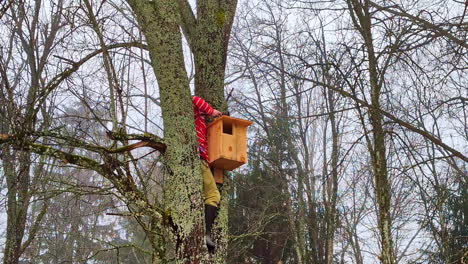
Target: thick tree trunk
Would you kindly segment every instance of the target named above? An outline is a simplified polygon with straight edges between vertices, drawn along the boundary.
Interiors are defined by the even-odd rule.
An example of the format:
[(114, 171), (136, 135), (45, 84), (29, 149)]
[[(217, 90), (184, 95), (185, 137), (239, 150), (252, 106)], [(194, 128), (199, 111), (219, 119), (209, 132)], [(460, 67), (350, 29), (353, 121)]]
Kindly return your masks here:
[[(185, 20), (184, 28), (192, 27), (192, 30), (186, 30), (187, 35), (191, 49), (193, 53), (195, 62), (195, 94), (203, 98), (215, 108), (223, 112), (227, 111), (227, 104), (224, 94), (224, 84), (227, 54), (229, 39), (237, 3), (238, 2), (233, 0), (227, 1), (206, 0), (208, 1), (197, 1), (197, 12), (196, 25), (191, 25)], [(225, 181), (224, 186), (220, 186), (221, 198), (218, 215), (214, 228), (215, 238), (218, 246), (215, 255), (210, 259), (210, 263), (225, 263), (227, 255), (228, 237), (228, 222), (229, 218), (228, 214), (229, 196), (229, 182)]]
[(202, 210), (201, 188), (202, 188), (200, 165), (196, 149), (197, 145), (193, 120), (193, 110), (188, 79), (185, 67), (182, 49), (181, 35), (179, 29), (180, 20), (177, 2), (168, 0), (164, 1), (152, 2), (134, 0), (129, 2), (146, 37), (154, 71), (158, 80), (164, 127), (164, 136), (167, 147), (165, 154), (165, 165), (167, 172), (164, 194), (166, 212), (169, 216), (166, 224), (172, 228), (172, 241), (175, 247), (175, 252), (166, 248), (167, 260), (174, 253), (178, 263), (201, 263), (204, 247), (203, 237), (204, 232)]
[(215, 0), (197, 1), (197, 25), (195, 30), (196, 34), (191, 37), (191, 47), (194, 55), (196, 75), (195, 76), (195, 93), (205, 99), (216, 108), (222, 111), (227, 111), (227, 105), (224, 96), (224, 81), (228, 46), (230, 33), (235, 12), (237, 1), (225, 1), (225, 4)]
[[(196, 94), (202, 97), (216, 108), (222, 111), (228, 110), (224, 97), (224, 75), (227, 53), (227, 46), (235, 8), (237, 1), (228, 1), (221, 3), (217, 1), (200, 1), (197, 5), (197, 19), (194, 15), (188, 2), (184, 0), (174, 1), (144, 1), (128, 0), (146, 37), (153, 68), (157, 78), (161, 97), (161, 105), (164, 122), (164, 135), (167, 148), (165, 155), (165, 163), (168, 175), (164, 190), (165, 206), (168, 218), (164, 224), (172, 229), (175, 253), (169, 245), (171, 239), (165, 238), (166, 247), (164, 251), (168, 260), (174, 253), (179, 263), (200, 263), (204, 254), (204, 232), (202, 211), (200, 163), (197, 154), (193, 120), (193, 108), (191, 102), (189, 84), (185, 67), (179, 26), (183, 28), (195, 57), (196, 77)], [(221, 228), (217, 252), (214, 262), (219, 263), (224, 262), (227, 243), (227, 203), (224, 194), (217, 229)]]

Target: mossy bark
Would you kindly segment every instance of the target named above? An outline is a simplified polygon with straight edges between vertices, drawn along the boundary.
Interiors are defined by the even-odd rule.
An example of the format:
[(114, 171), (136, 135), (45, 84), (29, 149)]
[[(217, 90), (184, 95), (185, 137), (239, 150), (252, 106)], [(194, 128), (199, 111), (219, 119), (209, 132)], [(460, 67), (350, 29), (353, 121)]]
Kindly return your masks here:
[[(237, 1), (225, 1), (223, 4), (219, 1), (202, 1), (197, 5), (198, 23), (197, 33), (205, 37), (196, 39), (193, 49), (196, 69), (195, 84), (195, 90), (196, 94), (207, 100), (215, 108), (223, 112), (227, 111), (227, 104), (224, 94), (224, 85), (227, 53), (229, 38), (236, 7)], [(229, 181), (225, 181), (224, 185), (221, 189), (221, 193), (222, 199), (215, 229), (218, 247), (216, 254), (212, 260), (212, 263), (225, 263), (227, 255), (228, 237), (228, 223), (229, 219), (228, 210), (229, 204), (228, 195), (230, 187)]]
[[(224, 94), (224, 82), (226, 66), (228, 45), (237, 4), (237, 0), (219, 1), (213, 0), (197, 1), (197, 16), (194, 15), (189, 4), (186, 0), (178, 0), (182, 21), (181, 25), (188, 40), (195, 62), (195, 94), (203, 98), (215, 108), (223, 112), (227, 111), (227, 104)], [(209, 263), (224, 263), (227, 256), (228, 230), (228, 203), (229, 181), (225, 181), (224, 185), (220, 188), (221, 194), (221, 203), (219, 209), (219, 214), (216, 220), (214, 231), (216, 240), (218, 247), (216, 254), (209, 259)]]
[(194, 37), (191, 42), (192, 50), (194, 55), (196, 71), (195, 80), (195, 93), (209, 102), (215, 107), (222, 111), (227, 111), (227, 105), (224, 96), (224, 81), (228, 46), (230, 33), (235, 12), (237, 1), (223, 1), (209, 0), (207, 1), (198, 1), (197, 6), (197, 26), (195, 31), (197, 36), (204, 36), (202, 37)]
[(203, 237), (202, 203), (201, 194), (202, 181), (199, 161), (196, 148), (197, 145), (193, 119), (193, 107), (191, 101), (190, 89), (183, 56), (181, 36), (179, 29), (180, 21), (178, 6), (177, 2), (168, 0), (151, 2), (134, 0), (129, 2), (146, 37), (153, 68), (158, 81), (160, 94), (164, 128), (164, 137), (167, 148), (165, 154), (165, 165), (167, 174), (164, 195), (168, 226), (171, 226), (172, 242), (174, 246), (174, 252), (170, 252), (171, 247), (166, 247), (166, 259), (175, 257), (177, 263), (200, 263), (203, 255), (204, 244)]

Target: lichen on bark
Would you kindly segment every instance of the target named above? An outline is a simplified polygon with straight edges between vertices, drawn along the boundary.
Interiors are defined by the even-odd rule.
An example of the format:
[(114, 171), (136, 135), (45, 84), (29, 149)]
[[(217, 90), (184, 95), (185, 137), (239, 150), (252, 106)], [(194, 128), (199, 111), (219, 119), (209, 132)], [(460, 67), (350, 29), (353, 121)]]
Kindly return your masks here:
[[(166, 176), (164, 188), (164, 207), (170, 211), (170, 222), (172, 238), (175, 245), (175, 255), (177, 263), (199, 263), (204, 249), (203, 238), (203, 230), (201, 188), (202, 184), (199, 160), (196, 149), (197, 144), (193, 119), (193, 110), (188, 79), (185, 67), (182, 49), (182, 41), (179, 29), (180, 19), (177, 1), (155, 1), (154, 2), (138, 1), (128, 1), (133, 10), (146, 38), (153, 68), (157, 78), (161, 99), (161, 105), (164, 128), (164, 139), (167, 147), (164, 157)], [(168, 251), (168, 255), (172, 254)]]

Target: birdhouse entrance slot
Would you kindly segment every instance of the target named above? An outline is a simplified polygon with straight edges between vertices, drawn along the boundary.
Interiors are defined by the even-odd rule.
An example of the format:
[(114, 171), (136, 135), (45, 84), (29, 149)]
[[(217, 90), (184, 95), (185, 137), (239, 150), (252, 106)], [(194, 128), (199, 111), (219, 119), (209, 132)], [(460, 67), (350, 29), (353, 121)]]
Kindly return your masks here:
[(232, 135), (233, 133), (233, 123), (231, 122), (223, 122), (223, 133), (226, 134)]

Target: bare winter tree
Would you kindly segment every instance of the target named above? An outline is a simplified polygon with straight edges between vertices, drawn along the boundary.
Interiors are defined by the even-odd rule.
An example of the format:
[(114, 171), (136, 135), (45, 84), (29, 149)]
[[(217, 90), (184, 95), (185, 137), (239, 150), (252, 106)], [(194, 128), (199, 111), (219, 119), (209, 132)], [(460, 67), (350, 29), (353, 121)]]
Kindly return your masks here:
[[(239, 102), (244, 104), (243, 112), (250, 112), (251, 118), (271, 113), (278, 117), (283, 117), (270, 107), (270, 102), (283, 99), (282, 87), (292, 85), (299, 80), (310, 84), (311, 88), (297, 91), (290, 90), (288, 98), (296, 96), (298, 100), (288, 102), (288, 111), (300, 106), (300, 99), (336, 98), (332, 103), (328, 101), (325, 115), (317, 114), (317, 109), (304, 107), (303, 111), (316, 111), (307, 117), (328, 116), (332, 131), (342, 131), (340, 136), (330, 139), (330, 150), (336, 149), (333, 142), (350, 142), (354, 147), (338, 150), (338, 161), (332, 151), (330, 163), (321, 164), (322, 174), (332, 176), (321, 179), (327, 199), (324, 199), (325, 229), (315, 228), (327, 243), (326, 252), (312, 248), (316, 253), (303, 254), (309, 249), (303, 244), (314, 245), (312, 234), (305, 237), (307, 244), (294, 240), (299, 250), (294, 255), (299, 259), (304, 255), (307, 262), (320, 263), (326, 260), (311, 257), (318, 253), (329, 261), (348, 260), (363, 264), (371, 257), (385, 263), (394, 263), (427, 258), (432, 255), (414, 246), (417, 242), (429, 249), (432, 243), (424, 239), (428, 226), (421, 223), (421, 212), (427, 221), (435, 211), (430, 212), (427, 202), (428, 197), (438, 198), (440, 207), (449, 201), (448, 196), (434, 190), (429, 193), (421, 189), (423, 196), (411, 191), (415, 188), (425, 188), (426, 163), (431, 160), (434, 168), (444, 168), (447, 162), (457, 171), (463, 174), (466, 169), (462, 164), (467, 159), (462, 150), (466, 147), (466, 133), (461, 132), (466, 124), (465, 112), (466, 97), (460, 89), (467, 80), (460, 77), (465, 69), (459, 67), (467, 59), (463, 52), (466, 48), (461, 38), (466, 34), (464, 21), (466, 9), (457, 3), (418, 1), (410, 4), (401, 2), (383, 3), (368, 1), (347, 1), (328, 3), (318, 3), (311, 1), (291, 1), (286, 4), (258, 1), (249, 5), (245, 16), (250, 17), (235, 32), (235, 45), (241, 50), (234, 55), (244, 67), (235, 71), (243, 86), (251, 86), (258, 92), (251, 95), (242, 90)], [(459, 187), (466, 182), (466, 177), (460, 177), (455, 173), (456, 180), (451, 182), (452, 198), (460, 196)], [(344, 117), (349, 122), (343, 127), (333, 125), (334, 114), (348, 112)], [(281, 36), (270, 34), (269, 28), (276, 28), (284, 34), (287, 24), (295, 25), (297, 29)], [(282, 19), (289, 11), (299, 16), (299, 21)], [(431, 155), (419, 147), (425, 143), (434, 147)], [(305, 40), (290, 50), (283, 47), (292, 47), (291, 38)], [(459, 215), (459, 203), (451, 205), (450, 212)], [(347, 179), (359, 180), (366, 188), (359, 188)], [(293, 60), (294, 68), (284, 67), (283, 61)], [(286, 181), (290, 188), (301, 188), (299, 183)], [(348, 164), (353, 164), (352, 170), (341, 171), (337, 164), (350, 168)], [(307, 92), (319, 88), (325, 89), (321, 95)], [(328, 235), (334, 228), (338, 229), (339, 238)], [(309, 69), (309, 73), (304, 74), (294, 70), (301, 67)], [(286, 85), (282, 84), (276, 74), (286, 76)], [(346, 197), (349, 186), (353, 186), (351, 200)], [(344, 186), (340, 188), (340, 175), (335, 172), (342, 172)], [(321, 223), (312, 216), (311, 225)], [(368, 175), (374, 178), (373, 184), (369, 186)], [(449, 6), (458, 12), (452, 13), (446, 12)], [(261, 130), (267, 128), (258, 118)], [(306, 212), (321, 212), (309, 207)], [(328, 148), (324, 147), (319, 154), (327, 153)], [(367, 176), (356, 177), (356, 171)], [(365, 240), (370, 233), (373, 241)], [(309, 191), (307, 201), (313, 201)], [(348, 241), (344, 243), (338, 241), (342, 237)], [(270, 88), (258, 91), (261, 86)], [(276, 109), (283, 109), (279, 103)], [(305, 135), (302, 130), (298, 137)], [(322, 30), (325, 34), (316, 34)]]
[[(50, 197), (41, 193), (41, 180), (46, 174), (51, 172), (51, 168), (45, 164), (49, 158), (35, 156), (29, 151), (22, 151), (21, 148), (26, 147), (28, 141), (33, 139), (31, 131), (43, 131), (49, 129), (51, 122), (51, 112), (54, 106), (53, 101), (44, 102), (43, 92), (47, 90), (48, 82), (53, 76), (48, 75), (49, 68), (48, 59), (51, 55), (60, 33), (67, 24), (63, 16), (70, 10), (65, 10), (63, 1), (53, 5), (48, 12), (55, 15), (51, 21), (42, 21), (40, 12), (41, 6), (40, 1), (33, 5), (17, 4), (9, 0), (3, 8), (1, 12), (3, 32), (1, 48), (0, 67), (1, 83), (0, 98), (1, 104), (0, 113), (1, 119), (0, 132), (3, 136), (2, 140), (12, 134), (17, 135), (18, 144), (16, 148), (2, 144), (1, 158), (7, 185), (7, 196), (6, 201), (7, 217), (6, 238), (4, 250), (4, 263), (18, 263), (20, 257), (35, 238), (39, 227), (48, 207)], [(33, 219), (26, 236), (28, 214)], [(31, 205), (35, 205), (36, 212), (30, 213)]]

